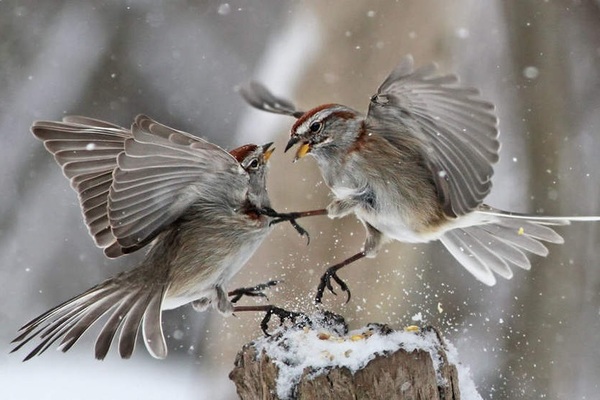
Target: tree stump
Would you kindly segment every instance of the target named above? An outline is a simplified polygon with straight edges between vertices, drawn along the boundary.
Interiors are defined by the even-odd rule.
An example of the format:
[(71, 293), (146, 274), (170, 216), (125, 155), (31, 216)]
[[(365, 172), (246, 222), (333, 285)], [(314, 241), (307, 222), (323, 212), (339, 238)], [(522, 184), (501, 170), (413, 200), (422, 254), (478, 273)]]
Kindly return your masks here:
[(353, 399), (364, 399), (459, 400), (460, 396), (456, 366), (448, 362), (446, 345), (436, 329), (411, 327), (408, 331), (395, 331), (382, 324), (369, 324), (363, 328), (350, 332), (339, 317), (334, 321), (324, 319), (322, 313), (316, 321), (311, 317), (302, 323), (283, 327), (271, 336), (254, 341), (244, 346), (237, 356), (230, 378), (235, 382), (238, 394), (242, 400), (327, 399), (338, 400)]

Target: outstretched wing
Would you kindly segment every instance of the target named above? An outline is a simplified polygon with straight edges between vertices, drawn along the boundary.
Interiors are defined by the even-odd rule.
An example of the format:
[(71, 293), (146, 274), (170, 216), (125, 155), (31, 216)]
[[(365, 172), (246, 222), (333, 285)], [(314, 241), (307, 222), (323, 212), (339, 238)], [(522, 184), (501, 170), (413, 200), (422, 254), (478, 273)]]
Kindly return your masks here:
[(273, 113), (291, 116), (298, 118), (305, 113), (296, 109), (293, 103), (285, 99), (277, 97), (270, 92), (265, 86), (257, 82), (253, 81), (239, 88), (239, 92), (244, 99), (251, 105), (256, 108), (265, 111)]
[[(241, 198), (247, 185), (248, 178), (234, 158), (220, 147), (188, 134), (166, 127), (145, 116), (138, 116), (130, 130), (102, 121), (85, 117), (74, 116), (64, 118), (62, 122), (38, 121), (32, 127), (32, 132), (54, 156), (74, 190), (78, 193), (86, 224), (97, 246), (104, 249), (105, 254), (112, 258), (135, 251), (148, 243), (169, 223), (175, 220), (194, 201), (203, 197), (218, 202), (233, 191), (238, 191)], [(230, 182), (227, 188), (222, 182)]]
[(152, 240), (169, 224), (176, 220), (194, 202), (202, 200), (225, 207), (234, 205), (225, 204), (227, 199), (243, 199), (248, 183), (248, 175), (231, 155), (219, 147), (206, 141), (158, 123), (145, 116), (139, 115), (132, 126), (132, 137), (125, 139), (124, 151), (118, 157), (108, 198), (108, 213), (110, 224), (118, 246), (109, 256), (115, 256), (132, 252), (144, 246)]
[(429, 160), (433, 178), (448, 215), (459, 216), (467, 213), (480, 205), (491, 189), (491, 178), (493, 174), (493, 164), (497, 162), (500, 145), (498, 139), (497, 119), (493, 112), (495, 106), (480, 99), (477, 89), (461, 87), (457, 84), (458, 80), (454, 75), (436, 75), (436, 65), (429, 65), (413, 71), (413, 58), (407, 55), (383, 83), (371, 100), (367, 120), (368, 129), (380, 134), (393, 144), (399, 143), (408, 135), (422, 142), (425, 154), (424, 159)]
[(113, 172), (117, 165), (117, 157), (124, 149), (125, 139), (131, 137), (130, 130), (106, 122), (90, 118), (77, 116), (64, 117), (63, 122), (45, 121), (36, 121), (31, 128), (33, 135), (43, 141), (47, 150), (53, 154), (56, 161), (61, 167), (65, 176), (70, 180), (72, 188), (77, 192), (85, 221), (90, 233), (98, 247), (105, 248), (105, 252), (112, 252), (111, 245), (115, 244), (116, 239), (112, 233), (109, 222), (107, 211), (108, 192), (111, 185)]

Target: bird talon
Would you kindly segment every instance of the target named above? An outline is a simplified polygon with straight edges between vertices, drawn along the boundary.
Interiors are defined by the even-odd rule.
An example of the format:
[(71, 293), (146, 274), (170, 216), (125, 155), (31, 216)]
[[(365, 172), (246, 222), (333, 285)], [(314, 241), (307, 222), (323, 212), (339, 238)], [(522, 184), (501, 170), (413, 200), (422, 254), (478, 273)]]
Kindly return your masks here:
[(280, 322), (279, 326), (282, 326), (286, 320), (290, 320), (293, 324), (297, 324), (298, 319), (301, 318), (308, 322), (308, 318), (305, 314), (286, 310), (282, 308), (274, 306), (270, 306), (260, 324), (261, 329), (267, 338), (271, 336), (268, 332), (268, 325), (273, 315), (275, 315), (279, 318)]
[(268, 289), (278, 284), (283, 281), (277, 280), (270, 280), (270, 281), (250, 287), (239, 288), (229, 292), (228, 296), (233, 298), (230, 301), (235, 304), (244, 296), (253, 297), (262, 297), (268, 300), (268, 296), (264, 292), (265, 289)]
[(351, 293), (347, 284), (337, 276), (338, 275), (334, 273), (332, 277), (340, 287), (340, 288), (342, 291), (347, 293), (346, 305), (349, 302), (351, 298)]
[(260, 214), (264, 214), (274, 219), (269, 222), (269, 227), (282, 222), (289, 222), (298, 233), (302, 237), (307, 236), (307, 245), (310, 244), (310, 236), (308, 232), (301, 225), (297, 223), (296, 219), (303, 217), (302, 213), (297, 212), (285, 213), (277, 213), (274, 209), (270, 208), (263, 208), (265, 209), (257, 210)]
[(322, 303), (322, 299), (324, 292), (325, 287), (321, 285), (320, 284), (317, 290), (317, 293), (315, 297), (314, 303), (317, 305), (323, 304)]
[(329, 290), (333, 294), (337, 296), (337, 294), (332, 284), (332, 280), (336, 282), (340, 288), (340, 290), (347, 293), (346, 304), (350, 301), (351, 297), (351, 293), (348, 286), (337, 274), (335, 269), (330, 268), (322, 275), (320, 284), (319, 284), (315, 298), (315, 304), (321, 304), (325, 289)]
[(302, 237), (306, 236), (307, 240), (307, 247), (310, 243), (310, 236), (308, 232), (300, 225), (299, 225), (295, 219), (290, 219), (290, 222), (291, 224), (301, 237)]

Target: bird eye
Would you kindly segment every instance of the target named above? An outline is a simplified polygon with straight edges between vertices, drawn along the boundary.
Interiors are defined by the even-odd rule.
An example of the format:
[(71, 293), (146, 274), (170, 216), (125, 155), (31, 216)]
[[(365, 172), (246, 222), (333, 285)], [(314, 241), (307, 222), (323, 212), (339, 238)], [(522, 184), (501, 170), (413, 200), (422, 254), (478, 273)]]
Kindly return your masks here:
[(310, 131), (314, 133), (318, 132), (321, 128), (322, 126), (321, 122), (317, 121), (314, 121), (309, 127)]
[(257, 169), (259, 167), (259, 163), (258, 159), (255, 158), (250, 162), (249, 167), (251, 169)]

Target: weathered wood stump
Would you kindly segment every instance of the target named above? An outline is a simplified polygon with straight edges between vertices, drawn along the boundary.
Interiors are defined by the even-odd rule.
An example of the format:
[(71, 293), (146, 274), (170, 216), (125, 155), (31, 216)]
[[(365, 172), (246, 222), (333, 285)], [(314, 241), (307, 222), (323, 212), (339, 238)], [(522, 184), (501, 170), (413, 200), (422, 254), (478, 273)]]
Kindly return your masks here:
[(352, 399), (367, 399), (456, 400), (460, 399), (456, 366), (448, 362), (444, 341), (434, 328), (416, 329), (408, 331), (394, 331), (384, 325), (370, 324), (361, 329), (348, 332), (344, 324), (322, 324), (322, 317), (319, 323), (311, 323), (282, 328), (272, 336), (249, 343), (238, 353), (230, 378), (235, 382), (238, 394), (242, 400), (271, 399), (333, 399), (337, 400)]

